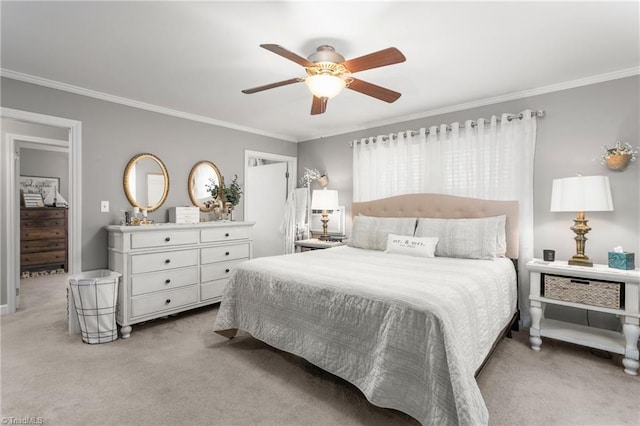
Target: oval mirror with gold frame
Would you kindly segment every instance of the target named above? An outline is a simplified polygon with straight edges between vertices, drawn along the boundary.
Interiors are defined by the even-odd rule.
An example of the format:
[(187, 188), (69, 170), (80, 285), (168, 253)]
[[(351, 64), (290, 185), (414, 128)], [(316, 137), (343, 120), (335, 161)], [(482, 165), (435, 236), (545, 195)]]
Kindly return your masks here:
[(143, 153), (135, 156), (130, 160), (125, 169), (123, 180), (125, 193), (127, 198), (131, 205), (150, 212), (156, 210), (163, 204), (167, 197), (169, 189), (169, 178), (167, 170), (163, 162), (155, 155), (148, 153)]
[(213, 198), (208, 188), (214, 185), (220, 185), (222, 177), (218, 168), (212, 161), (200, 161), (193, 166), (190, 172), (188, 180), (188, 192), (193, 205), (199, 207), (200, 211), (207, 212), (212, 211), (214, 207)]

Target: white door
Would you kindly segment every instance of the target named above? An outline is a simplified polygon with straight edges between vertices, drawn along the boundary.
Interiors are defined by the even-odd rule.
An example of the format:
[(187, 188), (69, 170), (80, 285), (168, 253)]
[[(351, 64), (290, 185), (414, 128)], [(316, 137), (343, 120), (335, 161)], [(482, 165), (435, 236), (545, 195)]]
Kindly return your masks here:
[(253, 237), (253, 258), (284, 254), (283, 243), (283, 234), (280, 230), (284, 215), (286, 199), (288, 191), (287, 162), (276, 162), (268, 164), (247, 165), (247, 176), (245, 192), (245, 201), (246, 205), (245, 220), (255, 222), (252, 233)]

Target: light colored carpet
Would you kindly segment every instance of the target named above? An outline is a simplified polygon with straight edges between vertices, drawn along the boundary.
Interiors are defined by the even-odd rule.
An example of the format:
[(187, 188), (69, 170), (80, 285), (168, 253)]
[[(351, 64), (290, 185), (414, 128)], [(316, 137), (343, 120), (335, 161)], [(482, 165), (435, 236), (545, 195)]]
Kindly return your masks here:
[[(246, 334), (229, 341), (211, 332), (218, 308), (211, 307), (133, 327), (132, 338), (99, 345), (84, 344), (79, 337), (66, 334), (66, 275), (21, 280), (22, 309), (14, 315), (2, 317), (1, 413), (3, 424), (27, 417), (41, 418), (46, 425), (143, 425), (180, 424), (225, 425), (417, 425), (415, 420), (399, 412), (372, 406), (355, 387), (294, 356), (275, 350)], [(640, 379), (623, 373), (619, 355), (609, 360), (596, 357), (586, 348), (545, 339), (542, 351), (537, 353), (529, 349), (527, 332), (521, 332), (502, 342), (478, 381), (490, 412), (490, 422), (494, 425), (640, 425)]]

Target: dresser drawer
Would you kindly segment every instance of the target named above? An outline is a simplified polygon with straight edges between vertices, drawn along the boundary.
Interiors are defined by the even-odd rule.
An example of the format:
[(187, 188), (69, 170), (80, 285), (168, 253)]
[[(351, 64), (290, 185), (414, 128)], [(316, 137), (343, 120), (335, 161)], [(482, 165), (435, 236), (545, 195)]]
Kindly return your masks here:
[(64, 228), (65, 224), (65, 219), (37, 220), (33, 220), (22, 220), (21, 225), (26, 228)]
[(176, 245), (195, 244), (198, 240), (198, 230), (186, 230), (184, 231), (149, 232), (135, 233), (131, 235), (131, 248), (134, 249), (178, 246)]
[(66, 209), (43, 208), (41, 209), (21, 209), (21, 215), (20, 213), (21, 220), (28, 219), (64, 219), (66, 216)]
[(21, 239), (24, 240), (51, 239), (62, 239), (66, 238), (66, 232), (65, 228), (27, 228), (21, 227)]
[(33, 240), (21, 241), (21, 253), (31, 253), (45, 251), (53, 251), (66, 250), (66, 243), (64, 239), (49, 239), (45, 240)]
[(201, 249), (201, 264), (205, 264), (214, 262), (218, 262), (227, 260), (244, 259), (249, 258), (249, 243), (244, 243), (242, 244), (237, 244), (222, 246), (205, 248)]
[(242, 226), (232, 226), (228, 227), (201, 229), (201, 240), (203, 243), (210, 242), (218, 242), (227, 240), (232, 241), (230, 240), (248, 239), (250, 235), (250, 231), (248, 227)]
[(62, 264), (66, 263), (66, 251), (62, 250), (60, 251), (50, 251), (46, 252), (34, 253), (22, 254), (20, 262), (22, 267), (27, 266), (39, 265), (52, 264)]
[(245, 259), (239, 260), (218, 262), (205, 265), (201, 266), (201, 281), (205, 282), (229, 277), (234, 267), (239, 264), (245, 261)]
[(140, 275), (131, 276), (131, 294), (134, 296), (159, 291), (172, 289), (194, 284), (198, 283), (198, 272), (197, 267), (182, 269), (176, 269)]
[(137, 297), (132, 299), (131, 306), (131, 316), (136, 317), (169, 310), (183, 306), (197, 303), (198, 299), (198, 287), (194, 285), (189, 287)]
[(189, 250), (168, 251), (162, 253), (140, 254), (131, 256), (131, 270), (132, 274), (160, 271), (197, 265), (198, 261), (198, 249), (191, 249)]
[(225, 287), (229, 280), (228, 278), (222, 279), (201, 284), (201, 300), (208, 300), (216, 298), (222, 298), (223, 293)]

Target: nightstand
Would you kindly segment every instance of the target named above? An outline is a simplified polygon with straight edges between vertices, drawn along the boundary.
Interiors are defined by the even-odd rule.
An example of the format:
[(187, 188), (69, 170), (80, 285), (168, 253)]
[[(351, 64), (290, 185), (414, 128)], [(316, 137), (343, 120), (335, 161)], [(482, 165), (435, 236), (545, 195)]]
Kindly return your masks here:
[[(610, 268), (605, 265), (595, 265), (591, 267), (573, 266), (561, 261), (547, 262), (540, 260), (532, 260), (526, 266), (530, 273), (530, 312), (532, 323), (530, 330), (530, 343), (533, 350), (540, 351), (543, 336), (624, 355), (623, 363), (625, 373), (636, 376), (640, 363), (638, 340), (640, 333), (640, 270), (621, 270)], [(544, 318), (544, 310), (547, 304), (553, 304), (612, 314), (619, 316), (623, 329), (622, 333)]]
[(311, 238), (313, 239), (299, 240), (294, 242), (294, 244), (301, 252), (306, 251), (312, 250), (325, 249), (344, 245), (347, 243), (344, 241), (328, 241), (320, 240), (316, 238)]

